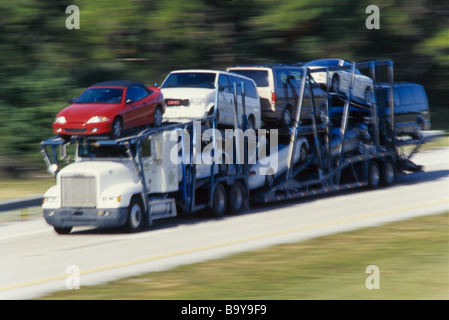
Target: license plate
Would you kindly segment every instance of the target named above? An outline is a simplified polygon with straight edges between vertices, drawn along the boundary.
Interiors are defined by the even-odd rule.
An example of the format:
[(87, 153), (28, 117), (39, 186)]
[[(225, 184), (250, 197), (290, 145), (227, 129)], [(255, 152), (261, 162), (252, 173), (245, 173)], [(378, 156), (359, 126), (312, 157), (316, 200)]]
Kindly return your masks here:
[(189, 104), (189, 100), (187, 99), (166, 99), (166, 105), (169, 106), (188, 106)]

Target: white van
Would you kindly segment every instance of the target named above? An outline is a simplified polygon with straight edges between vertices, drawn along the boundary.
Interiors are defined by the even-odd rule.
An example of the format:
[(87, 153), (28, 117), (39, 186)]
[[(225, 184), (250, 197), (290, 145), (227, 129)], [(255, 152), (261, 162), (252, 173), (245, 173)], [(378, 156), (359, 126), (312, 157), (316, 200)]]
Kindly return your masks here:
[[(244, 94), (245, 106), (245, 112), (248, 118), (248, 128), (258, 129), (262, 127), (260, 101), (255, 81), (247, 77), (226, 71), (208, 70), (177, 70), (171, 72), (162, 83), (161, 87), (161, 91), (164, 97), (166, 108), (164, 115), (164, 121), (172, 122), (177, 121), (190, 121), (203, 119), (213, 113), (215, 102), (216, 89), (219, 84), (220, 87), (218, 99), (218, 124), (226, 126), (234, 126), (234, 98), (233, 83), (239, 84), (244, 83), (245, 95)], [(238, 86), (237, 95), (237, 99), (239, 122), (240, 127), (242, 126), (241, 117), (243, 113), (242, 104), (242, 98), (240, 86)]]

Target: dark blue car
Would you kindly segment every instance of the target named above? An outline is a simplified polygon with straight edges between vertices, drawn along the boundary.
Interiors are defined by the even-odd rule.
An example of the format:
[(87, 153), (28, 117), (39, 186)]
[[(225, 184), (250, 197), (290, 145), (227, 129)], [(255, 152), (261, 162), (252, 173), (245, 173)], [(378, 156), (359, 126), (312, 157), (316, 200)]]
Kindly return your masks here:
[[(400, 136), (407, 135), (417, 139), (421, 137), (421, 131), (430, 129), (430, 113), (427, 95), (423, 86), (415, 83), (405, 82), (396, 82), (393, 86), (394, 119), (396, 134)], [(379, 113), (388, 116), (389, 114), (388, 109), (390, 98), (389, 87), (386, 83), (376, 87), (378, 93), (377, 100), (379, 107)]]

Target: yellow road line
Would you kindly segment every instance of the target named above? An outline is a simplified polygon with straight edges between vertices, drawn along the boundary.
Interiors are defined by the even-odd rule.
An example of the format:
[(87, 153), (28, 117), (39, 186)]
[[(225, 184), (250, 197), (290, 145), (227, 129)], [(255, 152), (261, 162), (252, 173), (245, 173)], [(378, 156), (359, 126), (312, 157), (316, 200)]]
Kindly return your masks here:
[[(270, 233), (263, 234), (231, 241), (227, 241), (215, 244), (174, 252), (156, 256), (133, 260), (125, 262), (88, 270), (80, 272), (80, 275), (85, 275), (138, 264), (178, 256), (227, 246), (251, 241), (278, 236), (329, 226), (381, 216), (412, 210), (443, 204), (445, 203), (449, 205), (449, 199), (443, 199), (445, 200), (436, 201), (415, 205), (394, 209), (368, 214), (360, 216), (342, 219), (301, 227)], [(0, 292), (41, 284), (53, 281), (65, 279), (70, 275), (67, 274), (62, 275), (11, 286), (0, 288)]]

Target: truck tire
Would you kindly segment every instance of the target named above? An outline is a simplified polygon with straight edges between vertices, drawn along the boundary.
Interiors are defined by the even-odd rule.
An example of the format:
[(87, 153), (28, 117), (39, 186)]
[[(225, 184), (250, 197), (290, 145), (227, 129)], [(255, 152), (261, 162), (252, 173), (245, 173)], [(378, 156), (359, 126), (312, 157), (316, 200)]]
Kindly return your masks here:
[(215, 187), (215, 189), (213, 193), (212, 204), (212, 212), (214, 217), (219, 218), (223, 217), (225, 214), (227, 207), (227, 198), (226, 191), (222, 184), (218, 183)]
[(379, 169), (378, 165), (375, 161), (371, 161), (369, 165), (368, 172), (368, 186), (371, 188), (375, 188), (379, 186), (380, 178)]
[(55, 232), (59, 234), (69, 234), (71, 231), (73, 227), (54, 227)]
[(132, 199), (128, 209), (128, 214), (127, 221), (125, 227), (126, 227), (126, 231), (132, 233), (137, 232), (141, 230), (144, 224), (145, 219), (144, 218), (144, 213), (142, 203), (138, 198), (134, 197)]
[(380, 174), (380, 181), (383, 186), (387, 186), (392, 184), (394, 182), (395, 176), (395, 172), (393, 163), (391, 160), (387, 160), (382, 164)]
[(229, 211), (234, 214), (243, 211), (245, 202), (245, 189), (241, 183), (242, 182), (236, 181), (231, 187), (229, 191)]

